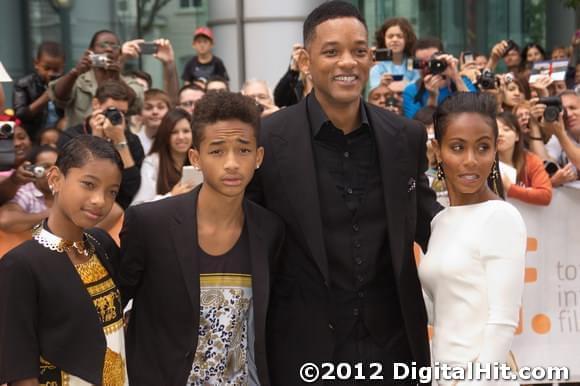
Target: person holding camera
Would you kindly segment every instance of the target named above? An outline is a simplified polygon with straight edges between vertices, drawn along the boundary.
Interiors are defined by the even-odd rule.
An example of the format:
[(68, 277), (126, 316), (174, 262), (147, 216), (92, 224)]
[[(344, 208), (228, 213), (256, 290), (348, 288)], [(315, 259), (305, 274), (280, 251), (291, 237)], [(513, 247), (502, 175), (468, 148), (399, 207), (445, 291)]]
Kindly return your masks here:
[[(145, 156), (141, 143), (138, 137), (129, 130), (125, 116), (135, 97), (133, 90), (123, 82), (109, 80), (99, 86), (92, 101), (92, 112), (82, 123), (65, 130), (59, 139), (58, 148), (62, 149), (71, 139), (80, 135), (87, 134), (104, 138), (113, 144), (121, 156), (124, 167), (121, 186), (116, 199), (117, 204), (124, 209), (131, 203), (140, 186), (140, 168)], [(113, 213), (119, 213), (116, 206)]]
[[(548, 155), (562, 167), (569, 168), (568, 177), (573, 180), (578, 179), (578, 169), (580, 169), (580, 96), (576, 95), (573, 91), (567, 91), (561, 94), (561, 105), (563, 110), (554, 121), (546, 122), (544, 126), (545, 131), (552, 136), (546, 145)], [(567, 166), (570, 162), (571, 166)]]
[[(426, 106), (436, 106), (449, 96), (457, 92), (475, 92), (478, 90), (467, 77), (460, 75), (458, 68), (458, 60), (450, 54), (432, 51), (437, 48), (426, 49), (420, 46), (419, 41), (415, 49), (416, 53), (415, 56), (416, 60), (423, 67), (422, 72), (422, 78), (416, 82), (410, 84), (404, 89), (403, 96), (403, 110), (406, 117), (413, 118), (417, 111)], [(419, 46), (424, 51), (419, 54)], [(431, 56), (421, 56), (429, 54)]]
[(63, 49), (61, 45), (55, 42), (45, 41), (39, 45), (34, 63), (34, 72), (20, 79), (14, 84), (13, 95), (13, 102), (16, 116), (20, 119), (30, 138), (36, 141), (41, 130), (48, 127), (55, 127), (57, 123), (64, 115), (64, 111), (56, 107), (53, 101), (51, 101), (47, 90), (49, 82), (59, 77), (63, 73), (65, 59)]
[(44, 145), (33, 149), (27, 160), (32, 163), (25, 168), (34, 174), (34, 181), (21, 186), (12, 200), (1, 207), (0, 214), (0, 230), (7, 232), (16, 233), (30, 230), (44, 219), (48, 217), (49, 209), (52, 205), (53, 195), (48, 185), (47, 176), (47, 170), (56, 163), (58, 152), (54, 147)]
[(398, 115), (402, 115), (402, 98), (401, 93), (397, 93), (392, 91), (388, 86), (381, 82), (379, 85), (371, 90), (368, 95), (367, 102), (374, 105), (395, 113)]
[(412, 56), (412, 51), (416, 41), (416, 36), (411, 25), (407, 19), (398, 17), (386, 20), (380, 28), (376, 31), (375, 36), (376, 41), (375, 60), (376, 64), (371, 68), (369, 82), (371, 88), (375, 88), (380, 83), (385, 83), (389, 88), (395, 92), (402, 92), (406, 85), (419, 79), (420, 75), (419, 71), (412, 69), (408, 69), (407, 63), (407, 59)]
[(490, 71), (495, 71), (500, 59), (503, 59), (508, 71), (517, 74), (520, 70), (521, 59), (519, 46), (514, 41), (507, 39), (499, 42), (492, 48), (489, 60), (486, 67)]
[(34, 174), (26, 168), (30, 165), (30, 161), (26, 161), (26, 156), (31, 148), (32, 143), (26, 131), (21, 125), (20, 120), (11, 115), (0, 114), (0, 205), (4, 204), (14, 197), (16, 193), (21, 186), (34, 181)]
[(240, 91), (242, 95), (248, 96), (255, 100), (258, 105), (261, 112), (261, 116), (265, 117), (279, 110), (279, 109), (274, 103), (271, 90), (265, 80), (252, 79), (245, 82), (242, 87)]
[(312, 81), (310, 76), (300, 71), (298, 64), (298, 60), (303, 52), (304, 48), (301, 43), (295, 43), (292, 48), (291, 60), (287, 71), (279, 81), (275, 87), (273, 95), (275, 103), (280, 108), (294, 105), (311, 92), (312, 88)]
[(99, 86), (109, 80), (122, 81), (132, 88), (136, 96), (129, 107), (130, 112), (139, 113), (143, 102), (143, 88), (140, 82), (133, 77), (126, 77), (121, 75), (122, 63), (122, 57), (126, 52), (128, 57), (132, 57), (131, 44), (123, 45), (124, 51), (122, 51), (119, 39), (112, 31), (102, 30), (94, 34), (89, 46), (74, 68), (60, 78), (49, 83), (49, 96), (57, 106), (65, 110), (65, 115), (68, 127), (82, 124), (87, 115), (92, 112), (92, 101)]

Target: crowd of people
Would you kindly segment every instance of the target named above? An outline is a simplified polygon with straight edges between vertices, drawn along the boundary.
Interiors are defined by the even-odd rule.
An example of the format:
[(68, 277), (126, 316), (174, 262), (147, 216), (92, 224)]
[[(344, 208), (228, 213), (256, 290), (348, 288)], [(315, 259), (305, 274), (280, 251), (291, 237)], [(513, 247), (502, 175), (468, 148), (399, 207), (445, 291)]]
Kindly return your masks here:
[[(39, 45), (32, 73), (14, 82), (13, 106), (6, 106), (0, 89), (0, 231), (33, 236), (0, 260), (0, 382), (16, 385), (204, 385), (208, 384), (301, 385), (298, 370), (304, 362), (384, 363), (385, 375), (395, 362), (431, 363), (506, 362), (517, 321), (522, 291), (526, 233), (520, 214), (501, 197), (547, 207), (554, 189), (580, 180), (580, 35), (548, 52), (536, 42), (521, 46), (508, 39), (496, 43), (487, 54), (465, 50), (457, 57), (447, 52), (437, 37), (417, 37), (409, 21), (399, 17), (386, 20), (375, 33), (372, 48), (365, 21), (354, 6), (334, 0), (313, 10), (304, 23), (303, 42), (292, 47), (290, 64), (273, 90), (263, 79), (246, 80), (239, 92), (232, 92), (225, 63), (212, 53), (215, 38), (209, 27), (196, 28), (191, 43), (196, 52), (179, 79), (171, 42), (165, 39), (121, 41), (112, 30), (97, 31), (74, 67), (65, 73), (63, 46), (50, 40)], [(151, 54), (163, 65), (163, 82), (157, 89), (148, 73), (124, 67), (142, 54)], [(547, 60), (567, 62), (562, 75), (537, 73), (535, 64)], [(418, 269), (411, 258), (413, 240), (427, 252)], [(432, 355), (427, 341), (427, 322), (436, 326)], [(120, 249), (109, 234), (122, 221)], [(467, 310), (470, 318), (459, 328), (454, 319)], [(458, 291), (471, 295), (453, 298)]]

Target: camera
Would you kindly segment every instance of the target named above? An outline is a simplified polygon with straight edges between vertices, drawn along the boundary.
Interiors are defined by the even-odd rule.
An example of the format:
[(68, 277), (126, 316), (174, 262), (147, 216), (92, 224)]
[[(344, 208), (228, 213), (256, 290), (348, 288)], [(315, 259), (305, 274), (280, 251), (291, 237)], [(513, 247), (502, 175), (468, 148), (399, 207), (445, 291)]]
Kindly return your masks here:
[(24, 167), (25, 169), (26, 170), (33, 173), (34, 177), (38, 179), (44, 177), (46, 170), (44, 166), (31, 164)]
[(391, 49), (385, 48), (377, 48), (374, 53), (374, 60), (377, 61), (392, 61), (393, 57), (393, 53)]
[(385, 104), (386, 107), (400, 107), (399, 102), (395, 97), (391, 95), (386, 99)]
[(140, 51), (141, 55), (152, 55), (157, 53), (158, 51), (159, 46), (154, 42), (141, 42), (143, 43), (139, 43)]
[(434, 58), (434, 59), (429, 60), (427, 64), (428, 73), (435, 75), (443, 73), (446, 69), (448, 65), (446, 61)]
[(123, 115), (117, 108), (113, 107), (108, 107), (103, 113), (107, 119), (111, 122), (111, 124), (115, 126), (121, 124), (123, 121)]
[(513, 49), (516, 48), (516, 44), (513, 40), (509, 39), (508, 38), (507, 43), (508, 44), (503, 54), (503, 58), (504, 57)]
[(480, 89), (486, 90), (490, 90), (495, 89), (498, 85), (499, 81), (496, 77), (495, 73), (494, 73), (488, 69), (485, 69), (477, 78), (477, 84), (479, 85)]
[(554, 122), (558, 120), (559, 115), (563, 110), (562, 103), (560, 97), (540, 97), (538, 103), (543, 104), (547, 106), (545, 110), (543, 115), (544, 121), (549, 122)]
[(15, 122), (10, 121), (6, 121), (4, 122), (0, 122), (0, 139), (10, 139), (13, 137), (14, 133)]
[(108, 58), (107, 54), (90, 54), (89, 58), (90, 58), (92, 66), (92, 67), (101, 68), (105, 68), (109, 62), (109, 58)]

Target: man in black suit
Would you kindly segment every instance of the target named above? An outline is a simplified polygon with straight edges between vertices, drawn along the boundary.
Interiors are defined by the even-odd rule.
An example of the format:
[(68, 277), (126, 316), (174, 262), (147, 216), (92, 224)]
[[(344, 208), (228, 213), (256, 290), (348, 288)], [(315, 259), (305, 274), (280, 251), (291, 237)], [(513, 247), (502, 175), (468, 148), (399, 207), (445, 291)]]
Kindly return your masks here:
[(134, 299), (126, 339), (129, 384), (144, 386), (226, 385), (269, 385), (266, 357), (265, 328), (270, 285), (269, 276), (270, 260), (276, 259), (283, 242), (284, 225), (276, 216), (250, 201), (243, 200), (245, 189), (262, 160), (263, 150), (257, 143), (260, 120), (258, 109), (253, 100), (236, 93), (209, 93), (197, 102), (196, 119), (193, 124), (193, 149), (188, 153), (191, 164), (203, 171), (204, 183), (190, 193), (129, 208), (121, 235), (121, 258), (118, 264), (119, 284), (124, 300)]
[(332, 1), (320, 6), (309, 15), (304, 24), (304, 50), (300, 60), (301, 70), (310, 76), (314, 85), (314, 91), (298, 104), (284, 109), (264, 120), (261, 142), (265, 149), (265, 159), (250, 188), (253, 198), (283, 218), (286, 224), (286, 239), (282, 256), (274, 271), (268, 326), (268, 351), (270, 372), (273, 385), (302, 385), (299, 370), (304, 363), (312, 362), (320, 367), (323, 362), (362, 364), (361, 370), (352, 369), (352, 376), (341, 384), (355, 384), (355, 374), (368, 378), (379, 369), (371, 363), (381, 363), (383, 380), (373, 384), (393, 384), (393, 362), (430, 366), (427, 330), (427, 319), (413, 254), (413, 241), (425, 247), (430, 233), (430, 222), (439, 207), (424, 175), (426, 168), (426, 131), (418, 124), (363, 102), (361, 95), (372, 62), (367, 42), (368, 34), (364, 20), (356, 8), (348, 3)]

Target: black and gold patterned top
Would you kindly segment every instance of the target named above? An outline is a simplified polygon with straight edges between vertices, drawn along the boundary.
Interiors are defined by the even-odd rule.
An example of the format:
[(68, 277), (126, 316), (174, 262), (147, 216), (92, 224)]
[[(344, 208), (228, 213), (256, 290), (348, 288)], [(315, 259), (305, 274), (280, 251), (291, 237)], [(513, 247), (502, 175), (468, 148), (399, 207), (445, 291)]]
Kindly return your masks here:
[[(102, 324), (107, 343), (107, 347), (104, 360), (103, 379), (103, 386), (123, 386), (128, 385), (127, 379), (123, 326), (123, 309), (119, 292), (111, 277), (94, 253), (93, 253), (87, 262), (75, 266), (78, 273), (85, 287), (93, 302), (96, 311)], [(40, 385), (53, 386), (87, 386), (89, 383), (54, 366), (41, 358)]]

